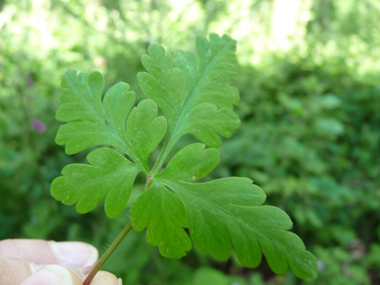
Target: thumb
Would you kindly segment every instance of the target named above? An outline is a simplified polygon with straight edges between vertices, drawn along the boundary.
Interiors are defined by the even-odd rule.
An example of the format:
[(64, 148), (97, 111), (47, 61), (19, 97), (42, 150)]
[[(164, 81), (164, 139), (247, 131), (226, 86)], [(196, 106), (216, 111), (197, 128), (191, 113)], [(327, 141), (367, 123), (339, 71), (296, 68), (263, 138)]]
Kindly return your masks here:
[(31, 268), (28, 262), (19, 259), (11, 258), (4, 258), (0, 257), (0, 284), (4, 285), (19, 284), (20, 284), (31, 275)]
[[(47, 265), (35, 273), (22, 283), (21, 285), (52, 285), (50, 284), (59, 285), (82, 285), (82, 282), (77, 275), (72, 272), (66, 268), (58, 265)], [(94, 278), (91, 283), (91, 285), (122, 285), (122, 280), (117, 278), (116, 276), (111, 273), (103, 271), (99, 271)]]
[[(0, 257), (0, 285), (12, 285), (16, 284), (29, 285), (82, 285), (82, 282), (78, 275), (84, 278), (83, 274), (73, 268), (72, 269), (75, 273), (62, 266), (56, 265), (47, 265), (35, 271), (35, 265), (20, 259), (10, 258), (4, 258)], [(103, 271), (99, 271), (91, 282), (91, 285), (122, 285), (122, 280), (117, 278), (116, 276), (111, 273)]]
[(78, 276), (71, 271), (64, 267), (59, 265), (46, 265), (37, 271), (23, 282), (22, 285), (47, 285), (51, 284), (60, 285), (82, 285), (82, 282)]
[(104, 284), (111, 285), (122, 285), (122, 279), (119, 278), (119, 279), (113, 274), (109, 272), (103, 271), (99, 271), (95, 276), (90, 285), (106, 285)]

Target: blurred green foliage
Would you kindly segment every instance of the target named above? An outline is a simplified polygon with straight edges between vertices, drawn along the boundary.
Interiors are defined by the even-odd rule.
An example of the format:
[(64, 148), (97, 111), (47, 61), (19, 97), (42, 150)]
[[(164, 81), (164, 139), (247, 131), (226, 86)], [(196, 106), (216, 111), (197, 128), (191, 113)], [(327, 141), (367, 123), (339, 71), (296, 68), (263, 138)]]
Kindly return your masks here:
[[(319, 278), (313, 281), (299, 281), (290, 273), (284, 276), (273, 276), (264, 263), (254, 270), (243, 268), (234, 256), (224, 264), (194, 250), (181, 260), (169, 260), (161, 257), (156, 248), (148, 246), (143, 233), (131, 232), (104, 267), (123, 278), (125, 284), (376, 284), (380, 282), (380, 129), (380, 74), (380, 3), (376, 0), (297, 0), (299, 20), (287, 46), (279, 44), (274, 34), (277, 1), (228, 1), (210, 0), (178, 1), (146, 0), (136, 1), (114, 0), (61, 0), (57, 1), (39, 0), (7, 0), (0, 7), (0, 238), (37, 238), (61, 240), (82, 240), (95, 245), (102, 253), (128, 220), (128, 210), (114, 220), (107, 219), (101, 207), (86, 215), (76, 214), (75, 208), (62, 205), (50, 196), (49, 187), (64, 165), (74, 162), (85, 162), (86, 152), (69, 157), (54, 141), (59, 124), (53, 117), (59, 103), (60, 77), (66, 69), (71, 67), (86, 71), (100, 70), (106, 78), (106, 88), (121, 80), (129, 83), (139, 99), (143, 98), (134, 74), (143, 69), (139, 59), (151, 42), (163, 44), (170, 52), (179, 47), (190, 49), (197, 34), (227, 33), (239, 41), (240, 78), (234, 84), (240, 90), (241, 100), (237, 110), (243, 123), (232, 138), (222, 142), (222, 160), (213, 178), (233, 175), (250, 177), (268, 193), (267, 203), (283, 208), (293, 219), (295, 232), (304, 240), (306, 247), (314, 253), (319, 261)], [(138, 176), (139, 184), (132, 194), (135, 198), (142, 189), (144, 180)], [(280, 23), (291, 21), (285, 17)]]

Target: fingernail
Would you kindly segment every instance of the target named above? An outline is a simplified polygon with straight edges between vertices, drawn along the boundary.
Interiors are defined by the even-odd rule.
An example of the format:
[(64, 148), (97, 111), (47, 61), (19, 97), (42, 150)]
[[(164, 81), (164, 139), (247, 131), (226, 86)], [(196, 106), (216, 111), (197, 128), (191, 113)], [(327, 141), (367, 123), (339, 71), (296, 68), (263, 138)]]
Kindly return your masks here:
[(91, 245), (81, 242), (58, 242), (50, 241), (49, 244), (56, 257), (61, 265), (69, 266), (74, 267), (86, 273), (92, 268), (98, 259), (98, 252), (96, 248)]
[(47, 265), (36, 272), (24, 281), (21, 285), (52, 285), (50, 284), (59, 285), (72, 285), (73, 283), (72, 277), (69, 271), (65, 268), (61, 266), (57, 265)]

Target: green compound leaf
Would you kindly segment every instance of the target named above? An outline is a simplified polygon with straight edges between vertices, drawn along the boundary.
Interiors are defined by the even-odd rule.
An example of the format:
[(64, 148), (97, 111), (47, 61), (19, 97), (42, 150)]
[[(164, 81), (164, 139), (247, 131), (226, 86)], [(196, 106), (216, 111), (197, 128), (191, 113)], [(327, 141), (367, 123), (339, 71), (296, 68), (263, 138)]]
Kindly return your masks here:
[[(142, 61), (149, 73), (139, 73), (138, 78), (142, 91), (152, 99), (143, 100), (134, 109), (135, 95), (126, 83), (119, 83), (110, 88), (103, 99), (104, 79), (98, 72), (77, 74), (76, 70), (69, 70), (63, 75), (61, 99), (64, 103), (59, 107), (56, 117), (59, 121), (68, 122), (59, 129), (56, 139), (57, 144), (66, 145), (67, 154), (74, 154), (90, 147), (104, 145), (118, 149), (100, 148), (88, 154), (88, 164), (72, 164), (65, 167), (62, 172), (63, 176), (57, 178), (51, 183), (52, 196), (68, 205), (76, 204), (77, 212), (84, 213), (91, 211), (105, 196), (105, 209), (107, 216), (113, 218), (120, 214), (127, 204), (135, 178), (139, 172), (144, 172), (148, 179), (147, 188), (135, 201), (130, 212), (132, 227), (139, 232), (147, 228), (147, 243), (158, 247), (161, 254), (169, 258), (180, 258), (192, 249), (192, 243), (184, 228), (189, 228), (191, 239), (200, 250), (221, 260), (227, 260), (233, 247), (239, 260), (247, 267), (257, 267), (261, 262), (263, 252), (274, 273), (283, 274), (290, 268), (296, 276), (306, 279), (316, 277), (317, 265), (315, 257), (307, 251), (301, 239), (289, 230), (293, 224), (286, 213), (275, 207), (262, 205), (266, 198), (265, 193), (248, 178), (229, 177), (203, 183), (195, 182), (211, 172), (218, 163), (220, 154), (215, 148), (221, 146), (218, 134), (228, 138), (240, 122), (232, 108), (239, 100), (238, 92), (226, 82), (236, 78), (236, 42), (229, 37), (211, 34), (209, 38), (196, 37), (196, 56), (191, 52), (178, 51), (174, 60), (160, 45), (150, 45), (148, 55), (143, 56)], [(192, 144), (184, 148), (173, 157), (164, 171), (159, 172), (168, 155), (179, 138), (186, 134), (192, 134), (203, 143)], [(160, 154), (152, 170), (148, 166), (148, 156), (167, 134)], [(157, 117), (159, 107), (167, 117)]]
[(149, 55), (144, 55), (142, 59), (143, 64), (149, 73), (143, 72), (138, 74), (139, 85), (143, 91), (149, 98), (153, 99), (164, 112), (168, 121), (168, 130), (161, 156), (154, 169), (156, 171), (160, 168), (172, 148), (181, 136), (190, 133), (208, 146), (216, 148), (220, 146), (221, 142), (217, 133), (225, 137), (230, 137), (233, 129), (237, 128), (240, 123), (238, 116), (232, 110), (233, 104), (237, 104), (239, 98), (237, 90), (227, 84), (226, 80), (234, 80), (236, 76), (236, 59), (235, 55), (236, 41), (227, 36), (220, 37), (211, 33), (209, 41), (204, 37), (198, 36), (196, 42), (198, 59), (192, 54), (188, 52), (177, 52), (180, 57), (174, 60), (160, 45), (151, 45), (148, 50)]
[[(165, 191), (176, 197), (184, 205), (189, 226), (191, 237), (196, 246), (204, 253), (210, 253), (218, 259), (228, 260), (233, 245), (238, 258), (245, 266), (254, 268), (260, 264), (263, 252), (272, 270), (278, 274), (285, 274), (290, 266), (294, 274), (301, 278), (316, 278), (317, 261), (310, 252), (306, 251), (302, 240), (296, 235), (288, 231), (292, 226), (292, 222), (286, 213), (276, 207), (268, 206), (261, 206), (266, 197), (263, 191), (249, 179), (236, 177), (224, 178), (204, 183), (191, 183), (212, 171), (219, 159), (219, 152), (214, 149), (207, 149), (201, 144), (192, 144), (179, 151), (173, 158), (166, 169), (155, 176), (154, 187), (160, 189), (160, 196), (164, 198)], [(165, 252), (164, 256), (174, 258), (178, 257), (177, 253), (186, 250), (185, 239), (177, 239), (176, 243), (165, 244), (164, 241), (168, 240), (172, 233), (162, 230), (161, 220), (148, 219), (145, 215), (145, 221), (149, 220), (149, 241), (153, 235), (156, 241), (148, 243), (160, 246), (160, 253)], [(148, 212), (152, 205), (147, 203), (148, 198), (140, 196), (132, 208), (131, 219), (133, 226), (138, 230), (142, 230), (148, 223), (136, 223), (142, 213)], [(155, 197), (155, 203), (162, 205)], [(181, 208), (176, 201), (176, 208)], [(171, 223), (179, 227), (179, 223)]]
[(67, 70), (62, 79), (62, 90), (59, 98), (65, 103), (58, 108), (56, 116), (57, 120), (69, 123), (60, 127), (56, 137), (56, 142), (61, 145), (66, 144), (66, 153), (74, 154), (90, 147), (102, 145), (109, 145), (117, 148), (125, 153), (137, 164), (144, 167), (145, 171), (148, 172), (147, 159), (150, 153), (162, 139), (166, 132), (166, 121), (164, 117), (156, 118), (158, 110), (156, 104), (151, 100), (141, 101), (138, 107), (133, 110), (128, 121), (129, 130), (126, 134), (126, 119), (135, 101), (135, 93), (129, 90), (129, 85), (121, 82), (110, 88), (102, 100), (102, 94), (104, 86), (103, 76), (98, 72), (77, 74), (77, 70)]
[(88, 162), (92, 165), (80, 164), (73, 164), (65, 166), (62, 172), (63, 176), (57, 178), (52, 182), (51, 189), (51, 193), (53, 197), (67, 205), (71, 205), (77, 202), (76, 208), (79, 213), (86, 213), (92, 210), (106, 194), (105, 207), (106, 214), (111, 218), (115, 217), (120, 214), (127, 204), (136, 175), (142, 170), (120, 154), (113, 150), (105, 148), (101, 148), (90, 153), (87, 158)]
[(129, 85), (121, 82), (112, 87), (107, 93), (104, 100), (103, 105), (101, 99), (104, 86), (104, 81), (102, 75), (98, 72), (77, 74), (77, 70), (68, 70), (64, 75), (62, 81), (62, 90), (60, 96), (61, 101), (66, 102), (59, 107), (56, 115), (56, 119), (63, 122), (69, 122), (61, 127), (57, 133), (56, 142), (61, 145), (66, 144), (66, 153), (70, 154), (74, 154), (90, 147), (94, 146), (107, 144), (129, 152), (127, 139), (125, 131), (125, 123), (127, 116), (135, 101), (135, 93), (129, 91)]
[(110, 88), (102, 100), (104, 81), (100, 73), (94, 72), (90, 74), (84, 73), (77, 74), (77, 70), (68, 70), (63, 77), (62, 84), (63, 88), (60, 97), (65, 103), (59, 107), (56, 116), (57, 120), (69, 122), (59, 128), (56, 139), (57, 144), (66, 144), (66, 150), (67, 154), (73, 154), (93, 146), (106, 145), (117, 148), (130, 157), (133, 163), (118, 153), (110, 149), (100, 149), (88, 154), (88, 162), (93, 165), (75, 164), (69, 165), (64, 168), (62, 173), (64, 176), (56, 178), (52, 183), (51, 192), (54, 197), (66, 204), (71, 205), (77, 202), (77, 212), (84, 213), (92, 210), (106, 194), (105, 209), (107, 216), (113, 218), (120, 214), (127, 204), (136, 175), (140, 172), (149, 173), (147, 161), (149, 155), (162, 139), (166, 132), (167, 125), (164, 117), (157, 117), (158, 109), (156, 103), (151, 100), (142, 100), (138, 106), (132, 109), (135, 99), (135, 94), (129, 90), (129, 85), (122, 82), (117, 84)]

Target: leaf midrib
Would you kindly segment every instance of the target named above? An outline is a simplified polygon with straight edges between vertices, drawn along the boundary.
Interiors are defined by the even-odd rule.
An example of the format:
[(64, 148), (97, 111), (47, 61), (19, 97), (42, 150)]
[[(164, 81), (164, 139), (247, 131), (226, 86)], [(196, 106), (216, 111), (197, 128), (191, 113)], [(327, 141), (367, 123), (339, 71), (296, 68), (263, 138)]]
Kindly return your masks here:
[[(210, 200), (201, 196), (194, 192), (180, 185), (166, 179), (159, 179), (164, 182), (173, 189), (174, 193), (175, 191), (175, 187), (171, 186), (171, 184), (176, 186), (180, 188), (187, 193), (192, 196), (196, 196), (198, 200), (199, 199), (207, 202), (216, 208), (238, 221), (239, 224), (243, 224), (255, 231), (259, 232), (261, 235), (266, 237), (271, 240), (273, 239), (270, 237), (258, 227), (256, 228), (252, 225), (251, 225), (240, 219), (240, 217), (233, 214), (224, 208)], [(285, 250), (288, 254), (288, 255), (294, 257), (292, 258), (298, 259), (297, 256), (290, 251), (288, 251), (287, 247), (284, 247), (278, 240), (274, 239), (273, 241), (278, 245), (279, 245), (281, 249)], [(277, 230), (281, 231), (281, 229), (275, 229), (275, 228), (271, 230)], [(230, 240), (232, 244), (232, 239), (230, 236)], [(289, 263), (287, 259), (287, 263), (289, 267)], [(239, 207), (241, 207), (238, 205), (234, 205)], [(256, 207), (261, 207), (259, 206), (253, 206)], [(218, 216), (216, 213), (214, 215)], [(285, 231), (286, 233), (286, 230), (282, 230)]]

